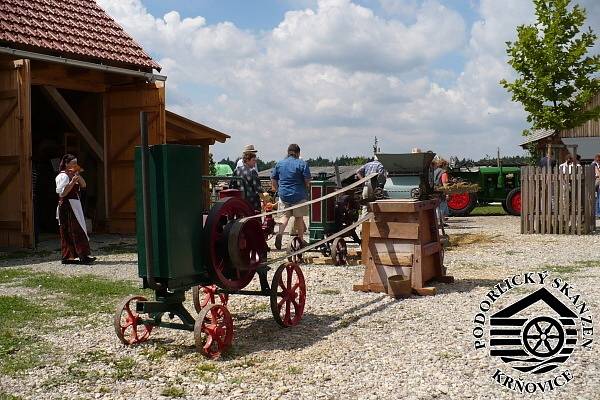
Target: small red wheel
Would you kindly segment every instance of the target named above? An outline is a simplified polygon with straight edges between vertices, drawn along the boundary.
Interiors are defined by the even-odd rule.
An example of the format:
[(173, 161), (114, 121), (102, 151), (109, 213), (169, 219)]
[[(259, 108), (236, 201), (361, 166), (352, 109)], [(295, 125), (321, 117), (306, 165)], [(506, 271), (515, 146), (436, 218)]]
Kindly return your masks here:
[[(303, 245), (302, 239), (297, 236), (293, 236), (289, 244), (288, 249), (289, 253), (293, 253), (302, 249)], [(289, 262), (297, 263), (301, 263), (303, 259), (301, 254), (297, 254), (299, 255), (289, 256), (288, 259)]]
[(294, 326), (298, 324), (302, 317), (304, 310), (306, 298), (306, 288), (304, 276), (298, 264), (291, 262), (282, 264), (276, 271), (273, 277), (271, 288), (270, 301), (271, 308), (275, 321), (280, 325), (284, 327)]
[(469, 193), (464, 192), (466, 193), (454, 193), (448, 196), (448, 206), (452, 209), (457, 210), (461, 210), (465, 208), (469, 205), (470, 201), (470, 198)]
[(213, 359), (219, 358), (221, 354), (231, 346), (233, 339), (233, 321), (230, 313), (224, 305), (220, 304), (209, 304), (201, 310), (196, 319), (194, 329), (194, 337), (197, 350), (207, 357)]
[(333, 240), (331, 247), (331, 252), (333, 261), (335, 266), (343, 265), (347, 264), (347, 256), (348, 252), (346, 243), (344, 238), (340, 237)]
[(114, 317), (114, 326), (117, 337), (126, 345), (131, 345), (143, 342), (148, 339), (153, 328), (153, 326), (141, 322), (142, 320), (139, 314), (137, 313), (135, 304), (139, 301), (148, 301), (144, 296), (131, 296), (125, 298), (117, 308)]
[(205, 306), (209, 304), (222, 304), (226, 306), (228, 302), (229, 297), (227, 293), (217, 293), (217, 285), (203, 286), (199, 285), (192, 288), (192, 296), (194, 307), (197, 313), (200, 313)]

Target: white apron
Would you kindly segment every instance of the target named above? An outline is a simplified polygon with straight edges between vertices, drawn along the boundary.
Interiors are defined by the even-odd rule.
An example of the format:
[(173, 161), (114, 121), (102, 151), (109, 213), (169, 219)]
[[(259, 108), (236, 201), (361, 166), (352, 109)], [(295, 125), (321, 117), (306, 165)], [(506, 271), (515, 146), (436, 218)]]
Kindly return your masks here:
[[(76, 218), (89, 241), (89, 237), (86, 228), (85, 219), (82, 207), (80, 200), (76, 199), (68, 199), (69, 203)], [(56, 215), (56, 219), (58, 220), (58, 224), (60, 225), (59, 210), (57, 206)]]

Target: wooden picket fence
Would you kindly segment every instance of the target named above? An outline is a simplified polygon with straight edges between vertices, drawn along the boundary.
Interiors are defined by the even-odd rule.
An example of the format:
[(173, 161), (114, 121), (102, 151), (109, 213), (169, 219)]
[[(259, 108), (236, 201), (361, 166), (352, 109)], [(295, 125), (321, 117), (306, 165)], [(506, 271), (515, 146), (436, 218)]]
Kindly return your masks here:
[(588, 234), (594, 231), (596, 227), (595, 208), (595, 178), (593, 166), (584, 166), (574, 167), (569, 171), (561, 172), (559, 167), (551, 168), (529, 167), (521, 167), (521, 234)]

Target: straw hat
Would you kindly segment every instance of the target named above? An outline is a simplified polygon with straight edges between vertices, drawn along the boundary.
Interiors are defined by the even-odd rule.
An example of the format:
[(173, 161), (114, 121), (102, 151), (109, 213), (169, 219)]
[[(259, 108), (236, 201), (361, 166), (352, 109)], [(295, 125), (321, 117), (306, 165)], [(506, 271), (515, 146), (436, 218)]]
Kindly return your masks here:
[(256, 153), (257, 151), (252, 144), (250, 144), (245, 146), (244, 147), (243, 152), (249, 152)]

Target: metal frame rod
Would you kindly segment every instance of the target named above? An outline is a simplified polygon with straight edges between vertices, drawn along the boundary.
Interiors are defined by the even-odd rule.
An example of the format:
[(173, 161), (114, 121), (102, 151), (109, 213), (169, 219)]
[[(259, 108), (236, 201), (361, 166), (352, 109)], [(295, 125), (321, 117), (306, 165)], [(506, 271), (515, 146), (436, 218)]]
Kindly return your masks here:
[(167, 76), (148, 72), (132, 70), (130, 69), (95, 63), (66, 58), (43, 54), (0, 46), (0, 53), (34, 60), (43, 61), (71, 66), (104, 71), (106, 72), (143, 78), (151, 82), (160, 81), (166, 81)]
[(142, 192), (143, 215), (144, 225), (145, 257), (146, 265), (146, 275), (148, 286), (152, 289), (157, 290), (161, 289), (161, 285), (156, 282), (154, 274), (154, 267), (152, 233), (151, 220), (149, 173), (149, 159), (148, 136), (148, 117), (147, 112), (141, 111), (140, 116), (141, 144)]

